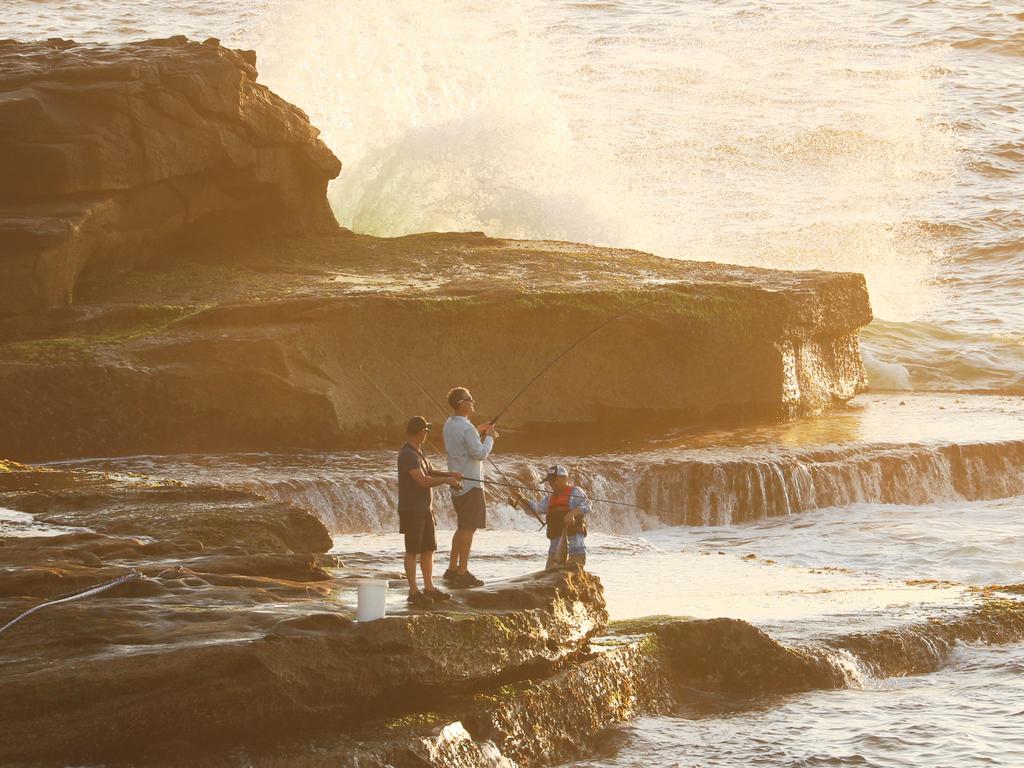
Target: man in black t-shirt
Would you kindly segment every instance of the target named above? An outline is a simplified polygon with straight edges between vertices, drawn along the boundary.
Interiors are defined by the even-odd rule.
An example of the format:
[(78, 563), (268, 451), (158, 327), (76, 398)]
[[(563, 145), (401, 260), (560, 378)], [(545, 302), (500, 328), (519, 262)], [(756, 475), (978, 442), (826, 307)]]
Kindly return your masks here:
[[(398, 453), (398, 509), (401, 533), (405, 534), (405, 572), (409, 587), (409, 604), (418, 606), (427, 605), (433, 602), (450, 599), (450, 595), (434, 588), (432, 580), (433, 554), (436, 549), (435, 522), (432, 506), (432, 489), (444, 484), (456, 489), (461, 485), (461, 473), (436, 471), (422, 452), (431, 424), (422, 417), (414, 415), (407, 424), (408, 441)], [(419, 558), (423, 579), (423, 591), (418, 590), (416, 580), (416, 562)]]

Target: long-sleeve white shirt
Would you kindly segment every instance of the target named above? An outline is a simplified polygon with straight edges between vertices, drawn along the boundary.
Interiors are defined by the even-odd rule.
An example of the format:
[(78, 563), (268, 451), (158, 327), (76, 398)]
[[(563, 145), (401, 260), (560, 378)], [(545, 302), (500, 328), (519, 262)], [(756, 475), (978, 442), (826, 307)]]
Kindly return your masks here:
[[(483, 462), (491, 452), (494, 441), (491, 435), (481, 439), (476, 428), (465, 416), (453, 415), (446, 420), (443, 430), (443, 436), (447, 457), (448, 471), (459, 472), (466, 478), (476, 478), (483, 480)], [(474, 488), (483, 487), (479, 481), (465, 479), (461, 493), (452, 488), (452, 495), (461, 495)]]

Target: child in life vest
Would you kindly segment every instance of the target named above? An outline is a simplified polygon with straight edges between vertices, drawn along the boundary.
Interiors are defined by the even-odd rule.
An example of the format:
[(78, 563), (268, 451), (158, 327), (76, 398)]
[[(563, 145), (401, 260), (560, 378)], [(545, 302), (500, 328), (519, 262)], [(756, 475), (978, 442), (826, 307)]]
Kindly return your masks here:
[(556, 465), (548, 469), (542, 482), (547, 483), (552, 492), (542, 500), (535, 502), (524, 498), (520, 495), (513, 497), (513, 502), (530, 506), (534, 513), (545, 517), (549, 548), (546, 569), (550, 569), (567, 562), (586, 565), (586, 544), (585, 539), (587, 534), (586, 517), (590, 512), (590, 504), (585, 492), (577, 486), (570, 484), (568, 471), (563, 465)]

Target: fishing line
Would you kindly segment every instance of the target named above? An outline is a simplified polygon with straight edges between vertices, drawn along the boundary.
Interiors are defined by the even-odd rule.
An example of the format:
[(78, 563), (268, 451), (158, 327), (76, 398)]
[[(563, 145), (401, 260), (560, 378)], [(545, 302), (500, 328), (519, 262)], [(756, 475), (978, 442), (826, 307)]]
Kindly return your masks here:
[[(364, 368), (365, 360), (360, 363), (359, 369), (381, 395), (401, 414), (406, 415), (404, 410), (379, 386)], [(406, 372), (402, 371), (434, 404), (446, 414), (445, 410), (423, 386), (412, 376)], [(488, 455), (487, 459), (491, 465), (501, 476), (507, 480), (512, 480), (495, 463)], [(429, 436), (426, 441), (439, 455), (442, 452), (430, 441)], [(544, 523), (532, 510), (528, 514), (535, 518), (543, 527)]]
[[(669, 514), (667, 510), (662, 510), (654, 507), (644, 506), (627, 502), (597, 497), (588, 496), (588, 500), (601, 503), (605, 503), (634, 508), (648, 513)], [(518, 484), (505, 483), (491, 480), (471, 478), (466, 477), (466, 479), (491, 485), (495, 485), (523, 490), (527, 490), (549, 496), (551, 492), (544, 489)]]
[[(519, 397), (545, 374), (563, 357), (602, 329), (650, 304), (655, 299), (651, 298), (637, 306), (607, 319), (570, 344), (553, 358), (541, 370), (513, 395), (494, 419), (490, 420), (490, 424), (497, 425), (498, 421)], [(434, 405), (446, 420), (448, 412), (437, 399), (410, 372), (399, 369), (402, 375), (411, 381)], [(543, 494), (545, 490), (509, 482), (499, 482), (495, 480), (482, 480), (470, 477), (464, 478), (476, 482), (498, 485)], [(359, 370), (401, 415), (405, 413), (398, 405), (373, 379), (364, 367), (366, 363), (366, 358), (359, 365)], [(613, 501), (609, 499), (594, 499), (593, 501), (635, 508), (644, 511), (650, 511), (639, 505)], [(487, 461), (505, 480), (512, 480), (488, 455)], [(543, 523), (538, 515), (531, 509), (529, 513)]]
[[(364, 369), (365, 360), (359, 364), (359, 370), (363, 373), (373, 386), (398, 412), (404, 416), (408, 415), (376, 382)], [(440, 454), (441, 452), (434, 443), (430, 440), (428, 436), (425, 442), (433, 448), (436, 453)]]
[[(405, 371), (401, 371), (442, 413), (447, 419), (447, 409), (411, 374)], [(511, 484), (512, 480), (496, 463), (491, 456), (487, 456), (487, 461), (498, 473), (503, 478), (508, 482), (505, 484)], [(543, 527), (545, 524), (536, 513), (533, 512), (531, 507), (529, 514), (535, 518)]]

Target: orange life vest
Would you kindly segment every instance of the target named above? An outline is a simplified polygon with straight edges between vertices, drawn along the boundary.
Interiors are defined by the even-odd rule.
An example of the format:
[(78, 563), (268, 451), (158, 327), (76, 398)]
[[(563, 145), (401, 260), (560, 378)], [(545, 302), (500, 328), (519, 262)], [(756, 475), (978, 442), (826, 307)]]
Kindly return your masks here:
[(552, 540), (560, 538), (563, 534), (572, 535), (581, 533), (586, 535), (587, 531), (585, 522), (582, 516), (571, 524), (567, 529), (565, 523), (566, 516), (571, 511), (569, 502), (574, 486), (570, 485), (561, 491), (553, 492), (549, 498), (547, 509), (547, 538)]

